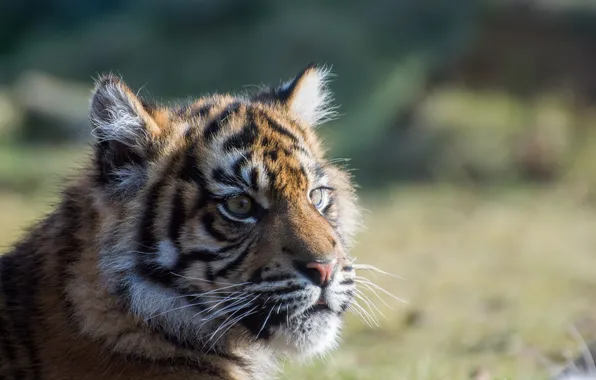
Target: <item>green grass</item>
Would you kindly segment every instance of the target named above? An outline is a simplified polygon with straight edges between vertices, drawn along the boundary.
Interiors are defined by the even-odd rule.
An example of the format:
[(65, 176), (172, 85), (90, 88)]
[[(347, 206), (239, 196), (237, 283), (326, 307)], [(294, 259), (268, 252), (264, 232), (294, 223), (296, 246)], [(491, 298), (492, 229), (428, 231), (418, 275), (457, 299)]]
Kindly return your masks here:
[[(419, 186), (399, 186), (381, 191), (363, 193), (366, 229), (360, 234), (354, 254), (359, 262), (368, 263), (404, 277), (400, 279), (373, 273), (362, 273), (398, 297), (408, 300), (407, 304), (383, 297), (392, 308), (376, 303), (386, 317), (379, 316), (379, 328), (371, 329), (356, 316), (349, 314), (341, 347), (324, 359), (306, 363), (285, 363), (282, 379), (367, 379), (450, 380), (471, 378), (469, 374), (478, 369), (489, 371), (493, 379), (544, 379), (547, 374), (541, 356), (560, 361), (565, 350), (577, 351), (579, 345), (570, 338), (568, 329), (574, 323), (587, 339), (596, 337), (587, 333), (595, 324), (596, 306), (593, 301), (596, 293), (596, 209), (584, 192), (565, 186), (488, 190), (434, 185)], [(32, 152), (18, 153), (0, 150), (0, 157), (10, 157), (12, 164), (0, 163), (0, 184), (22, 183), (17, 177), (35, 178), (37, 191), (23, 191), (17, 186), (0, 186), (0, 247), (15, 241), (24, 229), (51, 207), (60, 176), (70, 172), (65, 167), (77, 167), (82, 154), (77, 150), (56, 153), (35, 151), (35, 159), (29, 156)]]

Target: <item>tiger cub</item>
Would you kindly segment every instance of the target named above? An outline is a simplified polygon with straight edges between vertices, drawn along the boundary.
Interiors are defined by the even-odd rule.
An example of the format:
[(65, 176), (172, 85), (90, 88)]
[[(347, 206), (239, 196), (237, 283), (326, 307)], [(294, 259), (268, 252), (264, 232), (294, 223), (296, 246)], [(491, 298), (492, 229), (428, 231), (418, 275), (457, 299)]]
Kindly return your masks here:
[(347, 174), (326, 160), (314, 128), (333, 115), (327, 83), (329, 71), (312, 65), (284, 85), (243, 96), (219, 95), (207, 96), (182, 106), (167, 107), (143, 101), (116, 76), (106, 75), (97, 80), (89, 111), (94, 138), (93, 153), (85, 170), (63, 192), (59, 205), (9, 252), (0, 258), (0, 379), (20, 380), (173, 379), (271, 379), (276, 373), (277, 356), (314, 356), (335, 347), (342, 317), (355, 298), (354, 268), (348, 254), (358, 217), (355, 196)]

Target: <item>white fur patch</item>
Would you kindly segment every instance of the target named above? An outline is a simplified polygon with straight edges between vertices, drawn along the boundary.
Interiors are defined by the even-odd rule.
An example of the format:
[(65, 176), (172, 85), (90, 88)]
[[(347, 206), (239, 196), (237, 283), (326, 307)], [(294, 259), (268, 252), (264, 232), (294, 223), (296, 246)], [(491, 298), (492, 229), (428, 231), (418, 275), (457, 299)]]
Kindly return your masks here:
[[(274, 350), (287, 355), (305, 359), (318, 355), (322, 355), (328, 351), (336, 348), (338, 344), (338, 337), (341, 326), (341, 319), (335, 315), (327, 315), (325, 316), (313, 316), (307, 319), (294, 324), (290, 327), (286, 326), (279, 328), (273, 335), (270, 345)], [(301, 329), (306, 329), (309, 333), (303, 333)]]
[(179, 255), (178, 251), (174, 245), (170, 240), (166, 240), (158, 242), (157, 253), (158, 251), (157, 262), (162, 266), (171, 269), (175, 266), (178, 260)]
[(301, 77), (282, 85), (281, 89), (286, 90), (293, 84), (295, 80), (298, 80), (297, 86), (292, 95), (289, 106), (294, 115), (308, 125), (315, 126), (321, 124), (334, 118), (337, 115), (335, 107), (331, 106), (332, 94), (328, 88), (328, 84), (331, 73), (330, 68), (323, 67), (309, 70)]
[(143, 121), (135, 110), (134, 106), (120, 83), (113, 81), (109, 81), (104, 83), (100, 82), (97, 86), (92, 101), (90, 113), (90, 118), (94, 128), (91, 134), (100, 141), (116, 141), (128, 146), (132, 147), (148, 137)]

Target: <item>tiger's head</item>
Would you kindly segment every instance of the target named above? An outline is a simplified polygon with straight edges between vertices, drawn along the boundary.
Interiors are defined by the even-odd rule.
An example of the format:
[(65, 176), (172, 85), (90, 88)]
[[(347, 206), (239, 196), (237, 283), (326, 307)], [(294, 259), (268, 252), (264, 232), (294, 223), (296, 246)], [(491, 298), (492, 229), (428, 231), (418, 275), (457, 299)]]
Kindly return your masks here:
[(217, 351), (241, 342), (256, 344), (284, 353), (295, 353), (305, 356), (321, 353), (335, 345), (342, 317), (355, 296), (354, 272), (348, 252), (358, 217), (354, 193), (347, 174), (326, 160), (314, 128), (333, 114), (327, 85), (329, 71), (310, 65), (294, 79), (278, 87), (243, 96), (212, 95), (182, 106), (167, 107), (148, 103), (141, 99), (118, 78), (108, 75), (99, 79), (92, 98), (90, 117), (96, 138), (94, 162), (92, 170), (93, 196), (100, 214), (99, 263), (102, 279), (108, 290), (131, 312), (157, 331), (183, 346)]

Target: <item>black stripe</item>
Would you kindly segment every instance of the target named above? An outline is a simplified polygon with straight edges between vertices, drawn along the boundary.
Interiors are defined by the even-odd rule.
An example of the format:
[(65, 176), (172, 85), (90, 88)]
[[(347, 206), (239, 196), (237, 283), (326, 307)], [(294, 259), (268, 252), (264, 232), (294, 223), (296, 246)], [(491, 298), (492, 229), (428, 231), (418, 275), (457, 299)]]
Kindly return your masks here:
[(253, 167), (250, 171), (250, 187), (255, 191), (259, 191), (258, 176), (258, 169), (257, 167)]
[(190, 183), (194, 183), (198, 185), (200, 189), (200, 193), (196, 200), (194, 205), (191, 206), (189, 217), (194, 217), (195, 213), (201, 208), (205, 206), (208, 200), (211, 196), (206, 188), (206, 181), (204, 176), (198, 165), (199, 161), (195, 149), (196, 142), (191, 144), (186, 153), (184, 158), (184, 162), (178, 176), (180, 179)]
[[(271, 329), (268, 327), (275, 325), (280, 325), (282, 321), (286, 320), (285, 312), (284, 311), (283, 318), (279, 318), (282, 316), (271, 309), (278, 305), (272, 305), (270, 308), (264, 305), (262, 310), (242, 318), (240, 322), (248, 331), (258, 339), (268, 340), (271, 336)], [(268, 316), (267, 325), (263, 326), (264, 323)]]
[(299, 145), (295, 144), (291, 146), (291, 150), (295, 151), (299, 151), (303, 153), (308, 156), (309, 156), (313, 155), (305, 148)]
[(348, 301), (349, 302), (345, 302), (340, 306), (340, 310), (339, 314), (341, 314), (345, 313), (349, 306), (350, 306), (350, 302)]
[(213, 283), (215, 280), (215, 275), (214, 275), (212, 267), (208, 264), (207, 263), (206, 274), (206, 278), (209, 282)]
[(250, 252), (251, 247), (252, 243), (249, 243), (244, 251), (241, 252), (236, 259), (235, 259), (230, 263), (221, 269), (216, 272), (215, 277), (223, 277), (227, 276), (230, 272), (236, 270), (242, 263), (248, 255)]
[[(171, 286), (175, 280), (170, 270), (150, 261), (151, 257), (149, 255), (156, 257), (156, 246), (157, 240), (154, 234), (154, 226), (157, 216), (157, 207), (160, 195), (163, 188), (166, 184), (166, 178), (162, 178), (151, 186), (144, 203), (144, 211), (141, 220), (138, 233), (139, 237), (137, 253), (137, 268), (140, 275), (156, 282), (161, 283), (167, 286)], [(165, 173), (170, 173), (178, 158), (174, 156), (171, 160)], [(127, 292), (125, 283), (121, 289)]]
[(153, 260), (157, 257), (150, 258), (145, 256), (138, 263), (138, 269), (140, 274), (149, 279), (155, 282), (163, 285), (167, 287), (175, 287), (176, 281), (193, 263), (198, 262), (208, 263), (222, 260), (226, 258), (220, 254), (239, 245), (235, 244), (213, 252), (206, 250), (193, 250), (180, 256), (175, 266), (171, 269), (160, 264)]
[(193, 250), (187, 253), (182, 255), (180, 259), (175, 268), (175, 270), (179, 270), (183, 271), (187, 269), (192, 263), (196, 261), (207, 262), (212, 262), (221, 260), (225, 258), (216, 252), (205, 250), (198, 250)]
[(232, 114), (239, 110), (239, 103), (234, 103), (226, 108), (223, 112), (212, 120), (204, 129), (203, 136), (206, 141), (212, 141), (217, 135), (223, 126), (226, 119)]
[(245, 150), (250, 148), (256, 141), (258, 137), (259, 131), (258, 126), (253, 122), (248, 123), (241, 131), (233, 135), (226, 140), (223, 145), (224, 152), (230, 152), (234, 150)]
[[(2, 290), (5, 298), (6, 315), (18, 340), (18, 344), (22, 346), (26, 353), (29, 363), (27, 367), (32, 378), (36, 380), (41, 379), (41, 364), (31, 326), (32, 320), (37, 319), (38, 311), (35, 299), (39, 281), (39, 264), (36, 258), (29, 256), (30, 262), (25, 266), (18, 262), (21, 255), (32, 252), (35, 248), (27, 242), (22, 245), (18, 246), (13, 254), (3, 257), (0, 276), (2, 280)], [(15, 373), (15, 378), (19, 377), (20, 373)]]
[(184, 162), (178, 176), (182, 180), (191, 183), (197, 183), (203, 187), (205, 182), (204, 181), (204, 177), (198, 165), (198, 158), (195, 150), (196, 148), (195, 144), (191, 143), (187, 150), (184, 158)]
[[(116, 183), (119, 181), (117, 170), (127, 165), (133, 165), (139, 168), (146, 168), (147, 157), (136, 152), (131, 148), (120, 142), (112, 140), (103, 139), (96, 143), (95, 148), (95, 159), (96, 167), (98, 171), (95, 177), (99, 185), (106, 185)], [(146, 156), (151, 156), (151, 152), (148, 148), (145, 152)]]
[(296, 182), (296, 187), (304, 189), (308, 187), (308, 176), (304, 167), (301, 163), (299, 169), (300, 170), (293, 168), (290, 170), (295, 173), (293, 174), (292, 179), (293, 177)]
[(180, 237), (182, 228), (186, 218), (182, 195), (181, 190), (177, 189), (175, 193), (173, 198), (172, 203), (171, 215), (168, 228), (169, 228), (169, 237), (180, 253), (181, 247), (179, 239)]
[(352, 279), (346, 279), (342, 281), (339, 283), (342, 285), (352, 285), (354, 284), (354, 280)]
[(144, 212), (141, 218), (138, 243), (139, 247), (137, 251), (150, 253), (155, 252), (156, 246), (156, 239), (154, 235), (154, 224), (157, 217), (157, 208), (162, 189), (165, 187), (168, 178), (164, 176), (172, 172), (174, 167), (179, 160), (179, 157), (175, 156), (170, 159), (170, 160), (161, 178), (149, 188), (143, 207)]
[(333, 203), (330, 199), (328, 203), (321, 212), (322, 214), (327, 215), (332, 207), (333, 207)]
[(192, 309), (197, 311), (197, 313), (206, 311), (205, 310), (205, 305), (200, 294), (194, 292), (190, 293), (188, 293), (188, 289), (184, 289), (186, 290), (180, 292), (184, 295), (184, 298), (188, 304), (189, 304)]
[[(269, 282), (285, 281), (295, 279), (295, 276), (287, 275), (275, 275), (277, 276), (266, 277), (268, 278), (263, 278), (261, 282), (266, 282), (271, 283)], [(292, 284), (287, 284), (290, 285)]]
[[(176, 373), (183, 369), (186, 370), (191, 370), (199, 375), (207, 375), (211, 378), (223, 380), (233, 380), (228, 374), (224, 367), (225, 366), (217, 366), (202, 357), (200, 360), (188, 357), (177, 357), (165, 359), (149, 359), (144, 357), (131, 354), (126, 355), (126, 357), (131, 360), (138, 362), (144, 363), (149, 367), (155, 367), (153, 366), (163, 367), (169, 371), (176, 369)], [(187, 344), (177, 344), (175, 337), (163, 333), (162, 336), (170, 343), (186, 349), (192, 349), (195, 347), (191, 347)], [(218, 353), (215, 357), (231, 360), (230, 357), (234, 357), (234, 361), (238, 363), (242, 362), (242, 359), (231, 355), (227, 355)]]
[[(56, 252), (57, 258), (57, 271), (56, 275), (57, 283), (57, 287), (61, 293), (61, 298), (64, 309), (67, 313), (66, 317), (69, 322), (75, 321), (74, 306), (71, 301), (67, 291), (67, 287), (73, 276), (71, 269), (78, 259), (79, 255), (82, 250), (82, 244), (76, 235), (76, 231), (80, 228), (81, 211), (72, 196), (65, 194), (65, 200), (61, 209), (64, 222), (64, 228), (61, 234), (61, 241), (66, 243)], [(52, 223), (54, 219), (50, 219), (47, 223)]]
[(191, 211), (192, 215), (194, 216), (200, 209), (204, 208), (207, 204), (208, 200), (213, 198), (213, 195), (207, 190), (203, 188), (204, 189), (201, 189), (199, 194), (196, 199), (195, 204), (192, 206)]
[(352, 271), (354, 270), (353, 266), (349, 265), (345, 265), (347, 266), (342, 267), (342, 271)]
[(197, 249), (181, 255), (173, 271), (178, 274), (180, 274), (187, 270), (194, 262), (198, 261), (206, 263), (218, 261), (225, 259), (227, 256), (221, 254), (228, 252), (233, 249), (238, 248), (242, 243), (241, 241), (240, 243), (228, 245), (215, 251), (203, 250)]
[(272, 185), (276, 183), (277, 175), (271, 169), (266, 167), (265, 170), (265, 174), (267, 177), (270, 184)]
[(217, 250), (217, 253), (225, 253), (237, 248), (239, 248), (243, 243), (241, 240), (240, 242), (222, 247)]
[(283, 193), (287, 190), (285, 189), (289, 187), (300, 189), (304, 189), (307, 187), (308, 183), (307, 177), (305, 172), (302, 167), (298, 168), (287, 166), (282, 169), (286, 172), (287, 176), (286, 175), (287, 180), (281, 183), (272, 182), (278, 192)]
[(317, 163), (315, 164), (314, 165), (314, 169), (315, 177), (320, 180), (320, 179), (324, 178), (326, 174), (323, 166)]
[(297, 136), (293, 134), (290, 130), (283, 126), (279, 124), (275, 121), (269, 118), (268, 117), (269, 125), (272, 130), (290, 139), (294, 144), (298, 144), (300, 140), (299, 140)]
[(222, 232), (216, 229), (214, 225), (215, 220), (214, 216), (210, 213), (205, 213), (202, 219), (202, 222), (205, 229), (209, 234), (217, 240), (223, 242), (232, 242), (235, 240), (230, 239)]
[[(8, 363), (4, 362), (3, 365), (11, 369), (16, 365), (16, 361), (15, 344), (10, 339), (9, 333), (9, 328), (2, 314), (0, 312), (0, 351), (1, 355), (0, 357), (4, 360), (8, 360)], [(9, 379), (17, 378), (14, 369), (10, 375)]]
[(207, 115), (212, 108), (214, 106), (211, 104), (205, 104), (205, 105), (198, 107), (200, 108), (194, 109), (192, 111), (192, 116), (194, 116), (203, 117)]
[(274, 149), (272, 149), (264, 152), (264, 157), (269, 159), (274, 162), (277, 161), (278, 157), (278, 151)]
[[(2, 317), (3, 330), (7, 330), (6, 333), (2, 332), (2, 345), (7, 357), (10, 361), (9, 365), (12, 370), (12, 379), (19, 380), (24, 379), (25, 375), (24, 369), (20, 367), (16, 360), (17, 354), (17, 347), (22, 345), (20, 341), (11, 341), (9, 335), (9, 331), (18, 335), (17, 328), (17, 323), (15, 319), (13, 308), (17, 301), (18, 294), (15, 294), (16, 291), (9, 281), (14, 281), (14, 278), (8, 278), (11, 274), (18, 278), (18, 273), (13, 260), (14, 253), (0, 258), (0, 272), (1, 288), (4, 294), (5, 307), (2, 308), (3, 316), (5, 315), (8, 319), (6, 322)], [(8, 289), (8, 293), (5, 291)], [(19, 339), (19, 337), (14, 338)]]
[(252, 185), (248, 183), (247, 183), (243, 176), (242, 175), (242, 169), (243, 169), (248, 165), (249, 165), (252, 158), (252, 152), (247, 152), (244, 156), (235, 161), (232, 167), (233, 173), (234, 171), (235, 178), (243, 184), (249, 187)]
[(254, 284), (262, 282), (263, 278), (262, 276), (263, 272), (263, 267), (260, 267), (254, 271), (253, 272), (251, 275), (248, 281)]
[(139, 274), (140, 275), (156, 283), (161, 284), (166, 287), (174, 287), (176, 281), (179, 277), (174, 274), (169, 268), (164, 267), (157, 263), (149, 260), (145, 258), (139, 258), (136, 267)]
[(143, 252), (154, 252), (156, 247), (156, 239), (154, 235), (154, 222), (157, 217), (157, 206), (161, 190), (165, 184), (163, 180), (160, 180), (149, 189), (144, 205), (144, 210), (140, 224), (140, 232), (139, 247), (138, 251)]
[[(41, 379), (41, 369), (42, 365), (33, 333), (32, 324), (35, 323), (39, 328), (43, 328), (42, 321), (39, 320), (39, 311), (36, 302), (37, 291), (39, 288), (39, 276), (41, 264), (40, 259), (34, 258), (30, 264), (30, 268), (26, 268), (21, 274), (21, 278), (27, 278), (25, 282), (19, 284), (21, 295), (22, 305), (22, 311), (19, 322), (19, 326), (17, 329), (21, 331), (20, 339), (26, 350), (31, 362), (32, 379), (37, 380)], [(27, 247), (27, 251), (33, 251), (35, 247)]]
[(240, 185), (235, 179), (235, 178), (225, 173), (223, 169), (221, 168), (215, 168), (217, 169), (213, 169), (212, 174), (213, 180), (214, 180), (222, 184), (231, 186), (236, 187)]
[(217, 119), (212, 121), (205, 127), (204, 134), (204, 138), (208, 141), (214, 137), (221, 128), (220, 122)]

